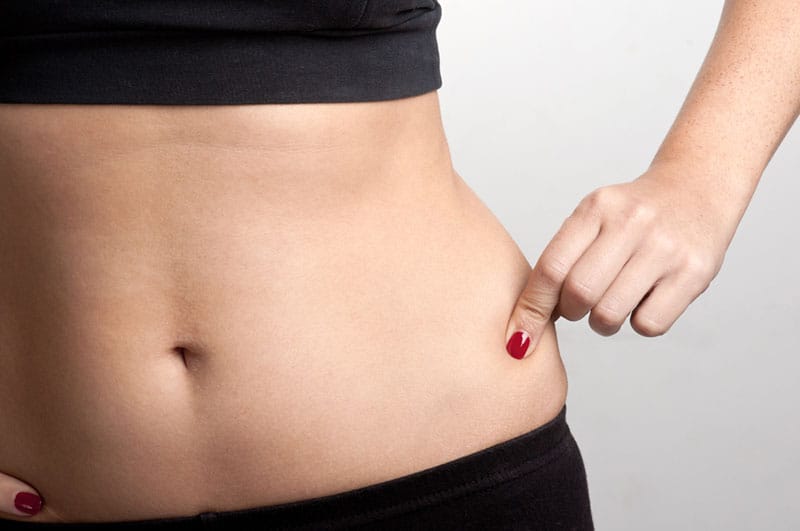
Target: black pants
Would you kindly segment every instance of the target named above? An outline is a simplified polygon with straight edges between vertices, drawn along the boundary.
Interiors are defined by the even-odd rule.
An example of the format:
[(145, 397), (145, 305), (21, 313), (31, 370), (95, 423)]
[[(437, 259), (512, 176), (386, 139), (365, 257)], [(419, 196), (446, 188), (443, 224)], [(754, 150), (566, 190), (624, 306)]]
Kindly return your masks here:
[(379, 530), (593, 530), (585, 469), (579, 449), (566, 422), (566, 404), (557, 416), (545, 424), (524, 434), (445, 463), (398, 478), (333, 495), (276, 505), (221, 512), (208, 512), (190, 516), (134, 521), (83, 524), (37, 523), (0, 520), (0, 529), (105, 529), (116, 530), (139, 529), (176, 531), (185, 529), (332, 530), (336, 529)]

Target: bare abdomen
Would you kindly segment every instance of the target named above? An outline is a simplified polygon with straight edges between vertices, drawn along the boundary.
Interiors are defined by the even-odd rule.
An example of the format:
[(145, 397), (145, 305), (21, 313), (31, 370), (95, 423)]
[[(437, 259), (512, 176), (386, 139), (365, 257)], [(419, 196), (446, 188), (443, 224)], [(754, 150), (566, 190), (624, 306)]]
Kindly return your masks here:
[(26, 162), (5, 151), (6, 171), (0, 174), (0, 365), (0, 470), (32, 484), (45, 498), (45, 511), (27, 521), (103, 521), (165, 517), (273, 504), (326, 495), (393, 478), (453, 459), (527, 431), (554, 417), (566, 399), (566, 380), (552, 325), (533, 356), (518, 362), (504, 353), (505, 324), (530, 270), (526, 259), (492, 214), (448, 165), (378, 166), (351, 181), (341, 169), (324, 176), (299, 164), (295, 169), (252, 151), (221, 155), (215, 147), (186, 146), (182, 149), (131, 152), (81, 166)]

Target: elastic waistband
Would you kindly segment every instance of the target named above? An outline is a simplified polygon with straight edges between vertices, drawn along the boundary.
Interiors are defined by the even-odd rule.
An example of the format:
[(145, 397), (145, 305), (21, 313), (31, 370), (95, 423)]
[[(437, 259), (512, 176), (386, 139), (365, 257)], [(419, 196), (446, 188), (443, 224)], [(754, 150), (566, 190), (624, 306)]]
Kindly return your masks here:
[[(438, 88), (442, 85), (435, 25), (418, 17), (385, 32), (356, 31), (334, 35), (323, 32), (253, 32), (136, 30), (86, 31), (6, 37), (0, 39), (0, 103), (147, 104), (214, 104), (317, 103), (395, 99), (424, 93)], [(441, 17), (437, 9), (430, 16)]]

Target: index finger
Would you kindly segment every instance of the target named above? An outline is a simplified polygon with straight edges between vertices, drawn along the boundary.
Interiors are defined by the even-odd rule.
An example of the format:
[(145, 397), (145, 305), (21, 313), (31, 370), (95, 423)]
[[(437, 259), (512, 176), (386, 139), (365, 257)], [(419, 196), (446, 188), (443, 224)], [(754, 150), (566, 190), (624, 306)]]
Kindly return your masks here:
[[(530, 319), (540, 322), (558, 319), (557, 306), (560, 299), (562, 286), (570, 270), (597, 237), (600, 230), (600, 223), (590, 218), (573, 214), (566, 218), (557, 232), (542, 252), (533, 268), (524, 291), (520, 299), (530, 310)], [(556, 317), (552, 316), (556, 311)]]

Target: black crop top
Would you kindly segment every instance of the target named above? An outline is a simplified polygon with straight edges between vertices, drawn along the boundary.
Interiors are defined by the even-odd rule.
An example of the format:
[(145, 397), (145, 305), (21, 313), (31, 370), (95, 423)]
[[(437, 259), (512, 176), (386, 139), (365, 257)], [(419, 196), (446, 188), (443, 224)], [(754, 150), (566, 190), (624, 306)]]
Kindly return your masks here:
[(434, 0), (0, 0), (0, 103), (227, 104), (369, 101), (409, 97), (441, 87), (436, 29), (441, 17), (441, 6)]

